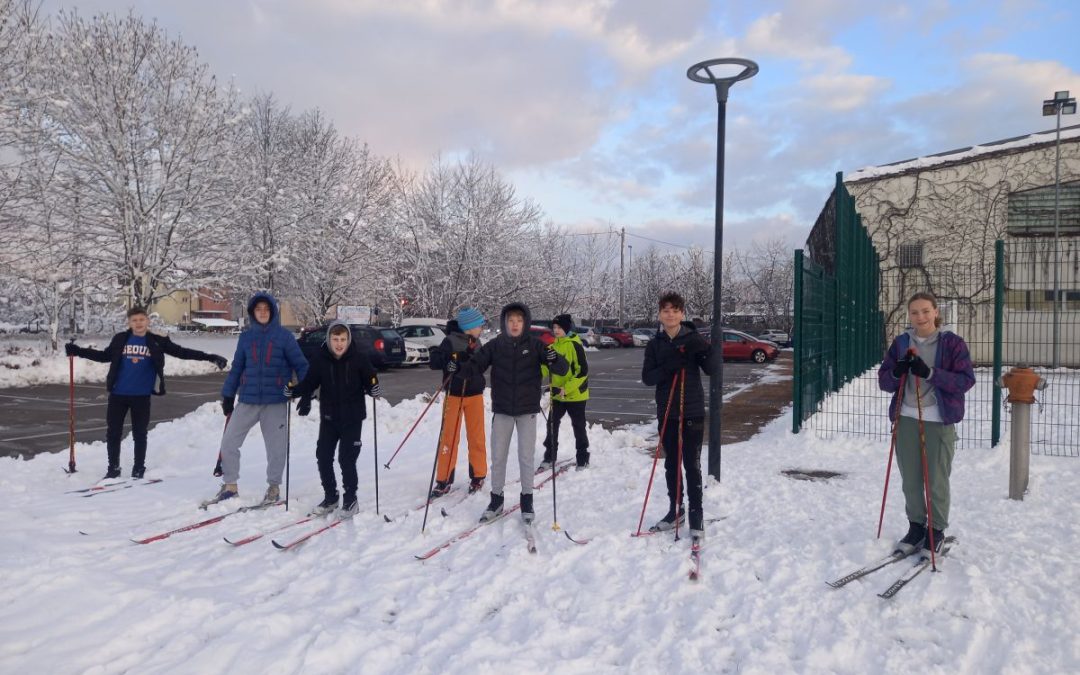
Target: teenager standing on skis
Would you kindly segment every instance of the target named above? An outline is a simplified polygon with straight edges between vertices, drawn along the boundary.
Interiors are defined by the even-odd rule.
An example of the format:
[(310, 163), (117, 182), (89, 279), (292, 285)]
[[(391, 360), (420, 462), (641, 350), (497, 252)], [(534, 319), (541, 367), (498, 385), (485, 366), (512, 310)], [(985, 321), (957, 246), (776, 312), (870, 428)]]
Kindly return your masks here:
[[(546, 364), (555, 375), (565, 375), (568, 371), (567, 361), (555, 351), (530, 334), (531, 315), (527, 306), (521, 303), (510, 303), (501, 312), (501, 333), (478, 350), (472, 359), (461, 367), (462, 375), (471, 379), (491, 367), (492, 429), (492, 478), (490, 503), (479, 521), (488, 522), (503, 512), (505, 476), (511, 438), (516, 428), (518, 443), (519, 474), (521, 478), (520, 506), (523, 520), (530, 524), (534, 518), (532, 498), (536, 436), (536, 416), (541, 410), (542, 366)], [(450, 372), (458, 371), (458, 363), (451, 361), (447, 367)]]
[[(642, 384), (655, 387), (655, 399), (657, 406), (658, 428), (663, 431), (661, 440), (665, 456), (665, 471), (670, 511), (650, 530), (659, 531), (671, 529), (684, 519), (682, 493), (688, 497), (691, 537), (703, 538), (702, 476), (700, 458), (704, 432), (705, 401), (701, 372), (710, 373), (709, 346), (691, 322), (685, 322), (685, 301), (678, 293), (668, 292), (659, 299), (659, 321), (662, 327), (646, 347), (642, 372)], [(678, 459), (680, 439), (685, 482), (681, 481)]]
[[(588, 437), (586, 428), (585, 409), (589, 397), (588, 384), (588, 363), (581, 339), (573, 331), (573, 322), (570, 314), (562, 314), (554, 317), (552, 329), (556, 339), (551, 347), (568, 361), (569, 371), (565, 376), (551, 375), (552, 399), (547, 435), (544, 442), (545, 454), (538, 472), (550, 470), (557, 457), (560, 422), (563, 415), (569, 415), (575, 438), (576, 450), (576, 469), (582, 470), (588, 467), (590, 458)], [(545, 365), (543, 375), (549, 374)]]
[(460, 421), (463, 415), (467, 439), (470, 483), (469, 494), (482, 490), (487, 473), (487, 459), (484, 420), (485, 415), (483, 395), (487, 382), (481, 373), (468, 378), (459, 372), (450, 372), (449, 363), (455, 363), (457, 367), (469, 361), (480, 346), (478, 338), (483, 328), (484, 318), (480, 311), (469, 306), (459, 311), (455, 320), (451, 320), (447, 326), (447, 337), (430, 354), (430, 369), (443, 370), (444, 378), (450, 377), (445, 387), (446, 395), (443, 412), (442, 433), (439, 444), (436, 479), (430, 498), (435, 499), (448, 493), (453, 485), (458, 453)]
[[(951, 469), (956, 439), (955, 424), (963, 419), (966, 392), (974, 385), (975, 378), (968, 348), (963, 339), (954, 333), (940, 330), (941, 320), (936, 298), (932, 293), (915, 293), (907, 302), (911, 327), (894, 339), (878, 372), (879, 385), (882, 390), (893, 393), (889, 408), (890, 419), (896, 426), (896, 460), (901, 476), (909, 527), (908, 533), (897, 544), (897, 551), (910, 555), (921, 547), (930, 549), (932, 536), (935, 553), (940, 552), (949, 522)], [(920, 440), (920, 424), (924, 429), (926, 458), (932, 508), (933, 531), (929, 533), (922, 459), (923, 449)], [(898, 398), (900, 408), (898, 421), (896, 415)]]
[[(256, 423), (260, 424), (266, 451), (268, 487), (264, 497), (264, 504), (279, 501), (282, 476), (285, 468), (288, 439), (288, 401), (283, 392), (285, 385), (292, 380), (294, 372), (301, 379), (307, 374), (308, 364), (294, 336), (281, 325), (277, 302), (268, 292), (255, 293), (248, 303), (249, 325), (240, 336), (230, 372), (222, 389), (222, 409), (228, 420), (220, 448), (224, 483), (210, 503), (237, 497), (240, 466), (240, 448), (250, 430)], [(239, 393), (239, 403), (234, 402)]]
[(356, 347), (352, 340), (349, 326), (344, 321), (335, 321), (329, 325), (325, 344), (314, 357), (303, 380), (294, 386), (286, 385), (283, 393), (287, 398), (300, 397), (297, 407), (299, 416), (305, 416), (310, 412), (312, 395), (319, 389), (320, 409), (320, 423), (316, 451), (317, 464), (325, 499), (313, 510), (321, 515), (338, 508), (339, 499), (333, 463), (336, 448), (342, 475), (343, 496), (341, 506), (344, 515), (353, 515), (358, 512), (357, 499), (358, 478), (356, 464), (362, 448), (361, 437), (362, 423), (366, 416), (366, 394), (377, 398), (381, 393), (376, 371), (367, 356)]
[(151, 395), (165, 395), (164, 361), (166, 355), (186, 360), (200, 360), (212, 362), (221, 370), (228, 365), (227, 360), (220, 356), (182, 347), (172, 342), (169, 337), (149, 332), (149, 317), (144, 309), (136, 307), (127, 311), (128, 329), (115, 335), (104, 350), (80, 347), (71, 342), (65, 345), (66, 356), (75, 356), (110, 364), (106, 380), (106, 388), (109, 394), (106, 412), (108, 465), (105, 478), (118, 478), (121, 474), (119, 462), (124, 421), (130, 410), (134, 448), (134, 459), (130, 477), (138, 479), (144, 476), (151, 402)]

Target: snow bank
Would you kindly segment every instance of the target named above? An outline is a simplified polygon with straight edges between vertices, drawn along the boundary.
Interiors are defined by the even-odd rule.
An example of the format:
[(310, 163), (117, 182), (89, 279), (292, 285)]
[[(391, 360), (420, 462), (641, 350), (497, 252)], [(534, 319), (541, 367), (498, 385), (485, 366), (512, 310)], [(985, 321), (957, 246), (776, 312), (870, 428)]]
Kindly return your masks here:
[[(69, 367), (67, 358), (62, 351), (54, 352), (48, 346), (48, 340), (32, 339), (0, 340), (0, 389), (45, 384), (67, 383), (69, 379)], [(232, 361), (238, 336), (173, 336), (174, 341), (182, 346), (221, 355)], [(167, 356), (165, 363), (165, 376), (195, 375), (216, 372), (217, 367), (208, 362), (182, 360)], [(81, 383), (105, 382), (109, 365), (77, 357), (75, 364), (75, 380)], [(103, 349), (108, 345), (111, 336), (82, 339), (76, 342), (81, 346)]]
[[(876, 597), (905, 567), (906, 562), (835, 591), (823, 583), (888, 550), (891, 541), (874, 539), (887, 448), (880, 443), (790, 435), (786, 414), (749, 442), (724, 447), (724, 481), (705, 490), (709, 541), (700, 582), (688, 582), (688, 544), (665, 535), (632, 539), (649, 475), (654, 428), (644, 425), (610, 432), (591, 426), (593, 467), (558, 479), (558, 523), (590, 544), (579, 547), (551, 531), (552, 489), (537, 491), (539, 554), (529, 555), (516, 517), (494, 524), (421, 564), (412, 557), (476, 521), (488, 494), (475, 495), (456, 505), (446, 497), (447, 518), (433, 509), (426, 536), (419, 534), (422, 511), (412, 510), (426, 494), (438, 425), (437, 414), (425, 419), (389, 471), (380, 473), (381, 505), (391, 524), (374, 515), (372, 425), (366, 424), (361, 471), (361, 515), (291, 552), (278, 552), (266, 539), (235, 549), (220, 538), (242, 536), (295, 519), (321, 497), (313, 456), (318, 412), (292, 423), (292, 512), (250, 513), (149, 545), (132, 545), (127, 537), (151, 535), (205, 517), (194, 505), (217, 488), (211, 472), (223, 423), (215, 403), (150, 431), (149, 475), (165, 482), (86, 499), (61, 492), (89, 485), (106, 465), (103, 443), (78, 445), (79, 474), (64, 476), (65, 455), (0, 460), (0, 570), (0, 670), (8, 672), (374, 673), (905, 672), (914, 664), (927, 673), (1077, 672), (1080, 646), (1073, 636), (1080, 614), (1075, 556), (1080, 540), (1074, 507), (1080, 463), (1070, 458), (1032, 457), (1030, 493), (1024, 502), (1007, 501), (1007, 447), (959, 451), (954, 466), (953, 533), (961, 540), (938, 574), (925, 574), (889, 602)], [(385, 462), (424, 405), (420, 398), (378, 408), (379, 460)], [(240, 489), (244, 503), (262, 495), (264, 458), (257, 429), (245, 446)], [(898, 478), (894, 473), (885, 531), (892, 538), (906, 529)], [(779, 474), (788, 468), (835, 470), (845, 475), (829, 481), (797, 481)], [(663, 479), (658, 475), (645, 524), (665, 511)], [(572, 447), (569, 427), (563, 429), (562, 448)], [(467, 472), (463, 455), (458, 464), (459, 485)], [(122, 464), (130, 466), (131, 448), (126, 440)], [(516, 503), (516, 486), (509, 485), (508, 503)]]

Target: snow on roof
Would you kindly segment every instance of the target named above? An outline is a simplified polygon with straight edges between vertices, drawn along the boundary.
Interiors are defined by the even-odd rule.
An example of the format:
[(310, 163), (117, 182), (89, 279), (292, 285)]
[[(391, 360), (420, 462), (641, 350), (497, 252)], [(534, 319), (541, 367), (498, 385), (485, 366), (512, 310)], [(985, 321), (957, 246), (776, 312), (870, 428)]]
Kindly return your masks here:
[[(967, 160), (977, 157), (1055, 141), (1055, 129), (1035, 133), (942, 152), (913, 159), (904, 160), (874, 167), (865, 167), (845, 176), (844, 182), (849, 183), (903, 173), (908, 171)], [(1080, 139), (1080, 124), (1061, 128), (1061, 140)]]
[(237, 327), (238, 323), (235, 321), (217, 318), (193, 318), (192, 322), (211, 328), (224, 327)]

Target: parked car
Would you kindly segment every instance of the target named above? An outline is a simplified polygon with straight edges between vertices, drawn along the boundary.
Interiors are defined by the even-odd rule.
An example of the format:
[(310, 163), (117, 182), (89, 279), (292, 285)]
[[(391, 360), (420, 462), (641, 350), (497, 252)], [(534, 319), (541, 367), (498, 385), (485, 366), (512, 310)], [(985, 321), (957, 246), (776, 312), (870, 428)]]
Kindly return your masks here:
[(540, 326), (530, 325), (529, 331), (533, 335), (537, 337), (546, 345), (550, 345), (555, 341), (555, 337), (551, 329)]
[(578, 335), (584, 345), (587, 346), (597, 347), (599, 342), (599, 337), (593, 328), (584, 326), (573, 326), (573, 332)]
[(775, 359), (779, 354), (779, 348), (775, 343), (763, 341), (740, 331), (724, 329), (723, 356), (724, 360), (752, 360), (757, 363), (762, 363)]
[(791, 346), (791, 342), (788, 333), (777, 329), (769, 329), (758, 335), (758, 338), (764, 340), (773, 342), (782, 347), (787, 347)]
[(618, 327), (599, 327), (595, 330), (602, 335), (608, 336), (616, 342), (616, 346), (623, 347), (634, 347), (633, 335), (626, 329)]
[[(397, 332), (389, 328), (355, 324), (350, 326), (352, 337), (358, 348), (368, 356), (376, 368), (385, 369), (391, 366), (402, 364), (406, 359), (405, 341)], [(303, 328), (298, 342), (306, 358), (311, 359), (326, 341), (327, 325)]]
[(405, 359), (401, 365), (412, 366), (430, 363), (430, 351), (427, 345), (411, 339), (405, 339)]
[(420, 344), (429, 349), (436, 347), (442, 343), (446, 336), (445, 327), (441, 328), (434, 325), (424, 325), (416, 324), (410, 325), (404, 324), (394, 329), (407, 341), (412, 341)]
[(634, 346), (644, 347), (656, 336), (658, 328), (637, 328), (632, 331)]
[(598, 332), (596, 335), (597, 343), (597, 347), (602, 348), (616, 348), (620, 346), (618, 342), (612, 336)]

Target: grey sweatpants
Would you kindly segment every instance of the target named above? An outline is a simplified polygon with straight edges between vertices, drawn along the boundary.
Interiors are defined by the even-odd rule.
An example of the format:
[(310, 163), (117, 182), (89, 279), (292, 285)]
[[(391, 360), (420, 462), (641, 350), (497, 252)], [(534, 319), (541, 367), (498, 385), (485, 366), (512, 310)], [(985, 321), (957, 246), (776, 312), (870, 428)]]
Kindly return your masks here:
[(495, 413), (492, 419), (492, 430), (491, 449), (492, 453), (491, 490), (493, 494), (503, 494), (510, 443), (515, 427), (517, 431), (519, 472), (521, 477), (521, 493), (530, 495), (533, 490), (534, 461), (536, 448), (536, 414), (513, 416)]
[(220, 447), (224, 484), (238, 483), (240, 467), (240, 448), (254, 424), (259, 423), (265, 444), (267, 463), (267, 484), (280, 486), (286, 462), (288, 403), (261, 405), (246, 404), (241, 402), (236, 404), (223, 435)]
[[(933, 514), (933, 525), (936, 530), (948, 529), (951, 497), (950, 479), (957, 435), (954, 426), (925, 420), (924, 425), (927, 461)], [(902, 415), (898, 424), (896, 446), (896, 462), (901, 475), (908, 520), (917, 523), (928, 524), (925, 497), (921, 447), (918, 420)]]

